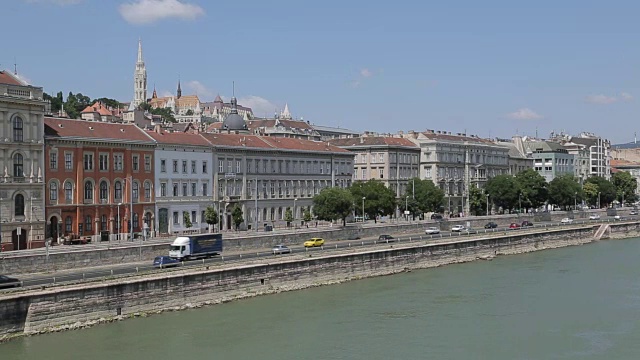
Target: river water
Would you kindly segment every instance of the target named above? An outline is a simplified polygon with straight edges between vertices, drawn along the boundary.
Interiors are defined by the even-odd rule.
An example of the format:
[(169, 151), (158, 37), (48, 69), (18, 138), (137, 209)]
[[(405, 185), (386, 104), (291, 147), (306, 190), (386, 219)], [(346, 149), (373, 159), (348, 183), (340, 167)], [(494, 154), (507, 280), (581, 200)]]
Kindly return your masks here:
[(351, 282), (344, 284), (260, 297), (211, 307), (164, 314), (94, 327), (90, 329), (24, 338), (0, 345), (0, 359), (66, 360), (71, 359), (111, 360), (120, 359), (368, 359), (639, 359), (640, 353), (640, 239), (600, 242), (588, 245), (498, 258), (492, 261), (481, 261)]

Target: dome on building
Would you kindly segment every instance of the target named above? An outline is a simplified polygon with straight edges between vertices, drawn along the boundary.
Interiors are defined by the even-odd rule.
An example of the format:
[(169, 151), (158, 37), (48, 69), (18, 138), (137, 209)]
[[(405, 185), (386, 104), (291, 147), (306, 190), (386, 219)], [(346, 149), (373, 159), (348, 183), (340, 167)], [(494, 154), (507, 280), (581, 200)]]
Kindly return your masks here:
[(222, 130), (233, 131), (247, 131), (248, 129), (245, 121), (243, 117), (238, 114), (237, 107), (237, 101), (235, 97), (232, 97), (231, 102), (232, 107), (230, 113), (224, 120), (222, 126)]

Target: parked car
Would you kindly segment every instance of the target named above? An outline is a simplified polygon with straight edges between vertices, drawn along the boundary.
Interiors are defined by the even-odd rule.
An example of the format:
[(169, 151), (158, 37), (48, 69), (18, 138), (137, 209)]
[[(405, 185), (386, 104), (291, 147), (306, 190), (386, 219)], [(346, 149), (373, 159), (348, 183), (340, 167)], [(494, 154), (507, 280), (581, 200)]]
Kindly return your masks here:
[(290, 249), (286, 246), (281, 244), (277, 244), (279, 245), (275, 245), (272, 249), (272, 252), (274, 255), (279, 254), (287, 254), (291, 253), (291, 249)]
[(562, 224), (571, 224), (573, 221), (573, 219), (567, 218), (563, 218), (561, 221)]
[(521, 227), (520, 224), (516, 223), (511, 223), (509, 226), (510, 229), (519, 229)]
[(178, 266), (182, 263), (179, 260), (172, 258), (168, 256), (159, 256), (155, 257), (153, 262), (153, 266), (157, 268), (166, 268), (171, 267)]
[(362, 238), (357, 234), (350, 234), (349, 236), (348, 234), (347, 240), (358, 240)]
[(443, 215), (441, 214), (435, 213), (431, 215), (431, 219), (434, 220), (441, 220), (443, 219)]
[(10, 288), (19, 287), (23, 284), (18, 279), (3, 275), (0, 275), (0, 289)]
[(451, 227), (451, 231), (454, 232), (461, 232), (466, 230), (464, 226), (462, 225), (455, 225)]
[(532, 222), (527, 220), (525, 220), (521, 223), (521, 227), (530, 227), (534, 226)]
[(386, 234), (382, 234), (384, 235), (380, 235), (378, 239), (380, 241), (384, 241), (391, 242), (395, 241), (395, 238), (393, 236)]
[(438, 234), (440, 233), (440, 229), (436, 227), (429, 227), (425, 229), (425, 233), (428, 235)]
[(600, 215), (596, 214), (591, 214), (589, 217), (590, 220), (598, 220), (600, 219)]
[(619, 215), (615, 215), (614, 218), (614, 220), (622, 220), (621, 216)]
[(304, 246), (308, 248), (309, 247), (318, 247), (323, 246), (325, 242), (324, 239), (320, 238), (313, 238), (304, 242)]
[(497, 228), (498, 226), (498, 224), (494, 222), (488, 222), (488, 223), (484, 225), (485, 230), (486, 229), (490, 229)]
[(631, 210), (629, 214), (630, 215), (634, 216), (638, 215), (638, 211), (636, 210)]

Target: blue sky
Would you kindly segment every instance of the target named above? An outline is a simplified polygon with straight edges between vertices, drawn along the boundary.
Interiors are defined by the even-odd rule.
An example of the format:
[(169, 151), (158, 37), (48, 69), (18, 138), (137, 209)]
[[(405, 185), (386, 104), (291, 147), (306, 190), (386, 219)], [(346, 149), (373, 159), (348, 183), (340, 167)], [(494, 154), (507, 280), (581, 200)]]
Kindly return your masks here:
[(294, 116), (320, 124), (381, 132), (433, 129), (503, 137), (518, 134), (547, 136), (553, 130), (574, 134), (589, 130), (611, 139), (615, 143), (631, 141), (638, 128), (640, 65), (640, 2), (619, 0), (508, 1), (498, 0), (472, 1), (307, 1), (114, 0), (12, 0), (3, 5), (3, 26), (14, 33), (3, 38), (0, 60), (1, 68), (12, 69), (15, 57), (20, 75), (49, 92), (80, 92), (93, 98), (105, 96), (129, 102), (133, 95), (133, 75), (138, 39), (142, 37), (150, 97), (154, 84), (159, 94), (174, 92), (180, 77), (184, 94), (197, 93), (203, 101), (211, 101), (216, 94), (230, 97), (232, 80), (236, 82), (236, 94), (241, 104), (253, 106), (257, 116), (271, 115), (287, 102)]

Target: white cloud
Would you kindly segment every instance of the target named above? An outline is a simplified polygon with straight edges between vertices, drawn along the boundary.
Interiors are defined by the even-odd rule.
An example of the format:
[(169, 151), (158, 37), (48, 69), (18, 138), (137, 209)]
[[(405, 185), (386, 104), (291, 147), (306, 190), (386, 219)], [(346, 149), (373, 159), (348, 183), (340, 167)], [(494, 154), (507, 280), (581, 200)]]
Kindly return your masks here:
[(194, 92), (200, 99), (201, 97), (201, 101), (208, 101), (214, 97), (214, 93), (203, 84), (196, 80), (193, 80), (188, 82), (185, 85), (187, 89), (189, 89), (190, 92)]
[(52, 4), (62, 6), (69, 5), (73, 5), (81, 3), (84, 0), (24, 0), (25, 2), (30, 3), (35, 3)]
[[(358, 75), (356, 79), (349, 82), (349, 84), (352, 88), (356, 88), (360, 86), (363, 82), (364, 80), (372, 77), (375, 75), (374, 72), (367, 68), (363, 68), (359, 70)], [(382, 70), (380, 70), (381, 74)]]
[(625, 101), (629, 101), (633, 99), (633, 96), (630, 94), (626, 92), (621, 92), (620, 95), (621, 100)]
[(507, 114), (507, 118), (513, 119), (516, 120), (530, 120), (539, 119), (543, 117), (532, 110), (528, 108), (521, 108), (514, 112)]
[(160, 97), (168, 97), (175, 96), (172, 92), (165, 90), (163, 92), (162, 90)]
[(255, 115), (259, 117), (272, 116), (278, 108), (277, 106), (268, 100), (259, 96), (248, 95), (250, 96), (238, 98), (238, 104), (246, 107), (250, 107)]
[(605, 105), (611, 104), (616, 102), (618, 101), (617, 97), (600, 94), (598, 95), (593, 95), (587, 96), (586, 101), (592, 104), (596, 104)]
[(369, 70), (370, 69), (364, 68), (360, 70), (360, 75), (365, 78), (368, 78), (372, 76), (374, 74)]
[(193, 20), (205, 14), (205, 11), (198, 5), (186, 3), (180, 0), (134, 0), (133, 2), (121, 4), (118, 9), (122, 17), (128, 22), (132, 24), (139, 25), (149, 24), (161, 20), (171, 18), (176, 18), (184, 20)]

